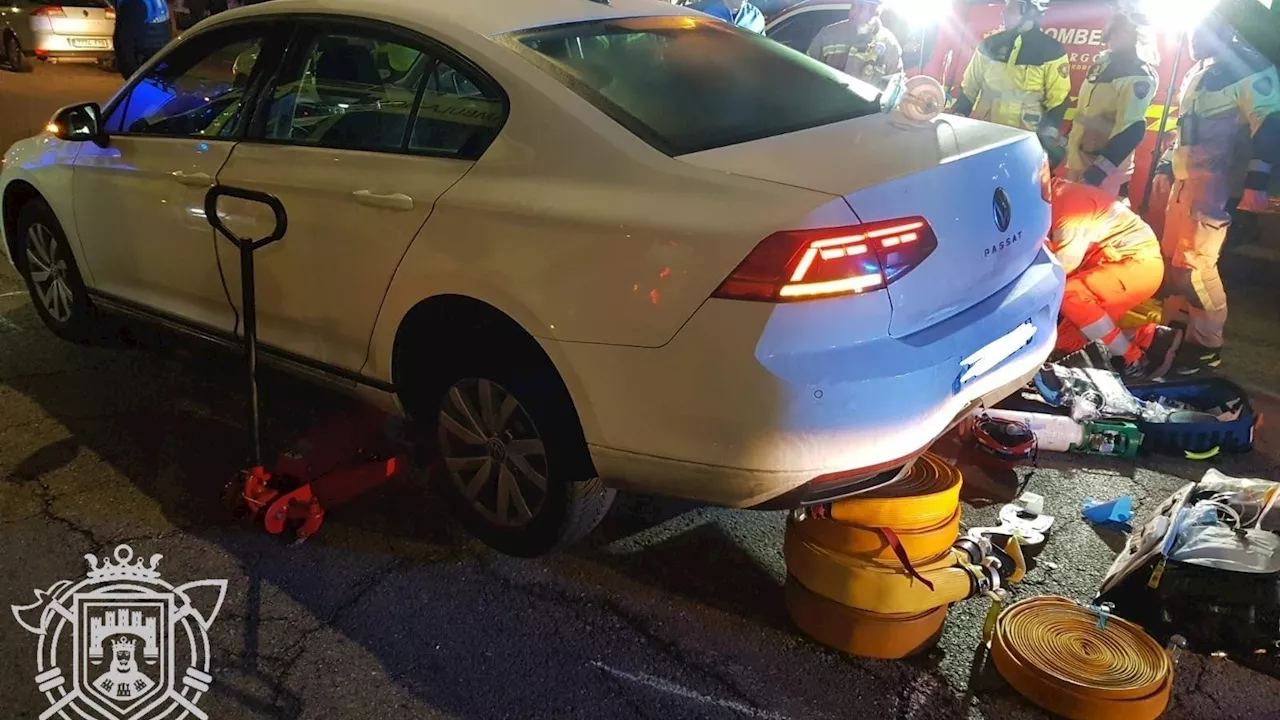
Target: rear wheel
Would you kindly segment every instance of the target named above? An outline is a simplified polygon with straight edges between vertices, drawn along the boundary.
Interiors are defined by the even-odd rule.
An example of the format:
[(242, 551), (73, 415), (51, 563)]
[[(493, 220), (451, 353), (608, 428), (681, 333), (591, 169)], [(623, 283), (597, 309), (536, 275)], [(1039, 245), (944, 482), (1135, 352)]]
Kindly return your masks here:
[(12, 71), (22, 73), (31, 72), (32, 66), (29, 60), (23, 52), (15, 36), (9, 34), (4, 37), (3, 49), (5, 62)]
[(37, 200), (28, 203), (20, 210), (16, 227), (16, 256), (34, 305), (46, 326), (61, 338), (77, 342), (89, 339), (92, 329), (93, 309), (89, 301), (86, 289), (65, 235), (53, 212), (44, 202)]
[(458, 348), (442, 352), (432, 390), (422, 392), (421, 415), (435, 409), (431, 424), (437, 452), (433, 469), (434, 480), (449, 501), (462, 525), (482, 542), (504, 554), (521, 557), (535, 557), (566, 547), (587, 536), (605, 516), (616, 494), (596, 477), (573, 404), (550, 361), (536, 352), (518, 352), (519, 342), (504, 344), (498, 336), (457, 343)]

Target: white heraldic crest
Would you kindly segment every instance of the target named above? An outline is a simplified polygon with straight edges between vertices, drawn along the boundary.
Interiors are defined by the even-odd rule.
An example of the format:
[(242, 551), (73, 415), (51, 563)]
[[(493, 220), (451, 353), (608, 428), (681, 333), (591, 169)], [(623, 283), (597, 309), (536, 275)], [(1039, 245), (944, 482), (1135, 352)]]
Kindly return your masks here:
[[(89, 570), (79, 583), (63, 579), (44, 591), (35, 590), (36, 603), (11, 608), (21, 626), (39, 636), (37, 673), (33, 679), (50, 704), (39, 719), (130, 720), (173, 720), (190, 717), (208, 720), (198, 704), (211, 682), (207, 632), (225, 597), (227, 580), (202, 580), (175, 587), (163, 580), (157, 566), (162, 556), (156, 553), (145, 564), (128, 545), (118, 545), (113, 559), (86, 555)], [(190, 594), (199, 588), (198, 596), (210, 602), (202, 609)]]

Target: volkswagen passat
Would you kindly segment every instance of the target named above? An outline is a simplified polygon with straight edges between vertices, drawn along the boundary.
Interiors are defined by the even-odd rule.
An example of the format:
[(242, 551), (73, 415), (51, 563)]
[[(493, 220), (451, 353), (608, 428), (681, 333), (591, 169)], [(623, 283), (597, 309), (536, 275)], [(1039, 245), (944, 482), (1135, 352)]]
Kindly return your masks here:
[[(1037, 370), (1053, 345), (1064, 276), (1042, 247), (1050, 219), (1043, 152), (1031, 134), (952, 116), (907, 123), (876, 90), (764, 38), (657, 0), (349, 0), (278, 0), (217, 15), (187, 33), (146, 66), (105, 106), (67, 107), (44, 132), (9, 149), (1, 176), (4, 243), (49, 328), (67, 338), (83, 338), (100, 311), (127, 312), (230, 343), (240, 335), (239, 266), (231, 243), (216, 240), (204, 214), (204, 195), (213, 183), (271, 193), (288, 209), (287, 237), (257, 253), (258, 325), (270, 358), (347, 387), (429, 424), (440, 445), (439, 477), (471, 530), (504, 552), (533, 556), (574, 540), (596, 525), (618, 487), (735, 507), (790, 507), (836, 498), (891, 479), (973, 406), (1007, 396)], [(266, 236), (272, 223), (262, 208), (227, 202), (218, 213), (243, 235)]]

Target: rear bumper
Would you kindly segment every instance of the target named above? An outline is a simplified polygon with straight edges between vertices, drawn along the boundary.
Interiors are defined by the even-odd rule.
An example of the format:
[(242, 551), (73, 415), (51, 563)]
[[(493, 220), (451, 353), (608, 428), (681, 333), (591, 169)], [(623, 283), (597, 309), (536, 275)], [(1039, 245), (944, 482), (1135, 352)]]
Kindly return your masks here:
[[(35, 33), (32, 47), (24, 49), (28, 55), (43, 58), (71, 58), (104, 59), (114, 56), (113, 38), (97, 36), (73, 36), (61, 35), (50, 32)], [(91, 41), (97, 43), (105, 42), (106, 47), (85, 47), (84, 44)]]
[[(897, 469), (922, 453), (962, 415), (981, 403), (991, 404), (1019, 389), (1038, 371), (1054, 345), (1063, 284), (1063, 271), (1044, 252), (1016, 281), (978, 305), (911, 336), (895, 338), (859, 327), (873, 296), (779, 306), (709, 300), (667, 346), (653, 349), (565, 343), (554, 353), (571, 365), (570, 388), (578, 405), (589, 404), (592, 420), (586, 434), (598, 472), (611, 485), (639, 492), (667, 495), (734, 507), (791, 506), (838, 497), (840, 485)], [(986, 370), (966, 379), (962, 361), (1026, 324), (1035, 329), (1028, 341)]]

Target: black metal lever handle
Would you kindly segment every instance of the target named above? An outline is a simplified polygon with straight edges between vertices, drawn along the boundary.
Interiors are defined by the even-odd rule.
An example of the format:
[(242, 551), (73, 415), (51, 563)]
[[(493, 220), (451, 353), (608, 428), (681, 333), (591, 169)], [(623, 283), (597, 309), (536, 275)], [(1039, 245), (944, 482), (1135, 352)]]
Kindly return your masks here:
[[(281, 201), (276, 197), (267, 193), (225, 185), (215, 185), (209, 188), (205, 198), (205, 207), (206, 219), (214, 229), (238, 247), (248, 246), (249, 250), (255, 250), (284, 238), (288, 228), (287, 214)], [(231, 197), (268, 206), (274, 214), (275, 225), (271, 233), (265, 238), (254, 240), (239, 237), (226, 226), (217, 212), (218, 200), (223, 197)]]

